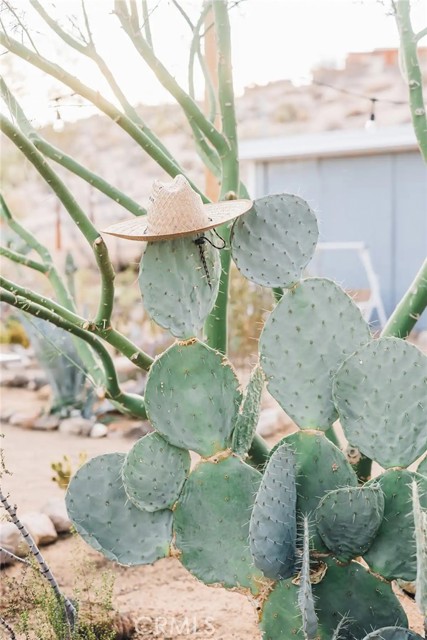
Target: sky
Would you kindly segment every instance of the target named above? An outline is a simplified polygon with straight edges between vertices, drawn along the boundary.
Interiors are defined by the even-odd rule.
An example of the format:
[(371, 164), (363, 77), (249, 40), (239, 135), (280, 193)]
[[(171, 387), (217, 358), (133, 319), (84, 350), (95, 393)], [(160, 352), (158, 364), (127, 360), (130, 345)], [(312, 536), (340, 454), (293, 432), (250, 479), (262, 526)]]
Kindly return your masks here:
[[(245, 0), (232, 9), (231, 14), (234, 76), (236, 93), (241, 94), (246, 86), (287, 78), (299, 83), (308, 80), (312, 68), (321, 64), (342, 65), (348, 52), (398, 46), (398, 38), (394, 18), (387, 12), (386, 3), (375, 0)], [(86, 0), (87, 11), (98, 49), (114, 72), (123, 89), (132, 103), (158, 104), (170, 99), (120, 30), (116, 16), (112, 15), (113, 0)], [(154, 44), (157, 55), (186, 88), (190, 30), (170, 0), (149, 0)], [(54, 97), (70, 95), (69, 88), (52, 84), (51, 80), (24, 62), (14, 63), (13, 69), (1, 55), (0, 60), (6, 77), (18, 93), (25, 109), (35, 125), (54, 120), (56, 111)], [(19, 15), (30, 30), (37, 46), (44, 55), (62, 62), (63, 66), (92, 87), (101, 91), (110, 99), (109, 89), (91, 62), (68, 50), (31, 9), (28, 0), (9, 0), (17, 9)], [(70, 17), (83, 28), (80, 0), (58, 0), (54, 3), (42, 0), (44, 8), (58, 18), (63, 26), (70, 28)], [(90, 108), (76, 106), (77, 99), (65, 99), (60, 113), (65, 120), (72, 120), (90, 115)], [(427, 21), (427, 0), (414, 0), (412, 13), (415, 27), (422, 28)], [(193, 18), (202, 6), (201, 0), (182, 0), (181, 4)], [(199, 96), (203, 85), (199, 82)]]

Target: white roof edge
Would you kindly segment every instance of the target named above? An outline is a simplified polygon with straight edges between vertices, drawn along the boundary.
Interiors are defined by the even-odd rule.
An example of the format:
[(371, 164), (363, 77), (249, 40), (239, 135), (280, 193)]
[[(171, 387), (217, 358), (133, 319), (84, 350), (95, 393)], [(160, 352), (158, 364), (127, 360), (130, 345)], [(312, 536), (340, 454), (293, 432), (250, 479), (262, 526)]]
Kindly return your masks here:
[(363, 128), (342, 130), (314, 133), (244, 140), (240, 142), (239, 156), (241, 160), (267, 161), (294, 158), (308, 158), (331, 157), (362, 155), (371, 155), (416, 150), (418, 145), (411, 124), (367, 130)]

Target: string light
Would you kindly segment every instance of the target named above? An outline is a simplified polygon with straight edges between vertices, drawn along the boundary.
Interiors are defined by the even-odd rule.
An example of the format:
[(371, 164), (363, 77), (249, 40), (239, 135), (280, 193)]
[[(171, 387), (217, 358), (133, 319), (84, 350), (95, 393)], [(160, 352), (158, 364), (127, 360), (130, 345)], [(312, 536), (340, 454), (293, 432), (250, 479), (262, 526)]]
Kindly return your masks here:
[(56, 112), (56, 116), (55, 120), (53, 124), (53, 129), (54, 131), (59, 133), (63, 131), (64, 129), (64, 122), (61, 116), (59, 109), (57, 109)]
[(407, 101), (395, 100), (370, 96), (349, 90), (342, 87), (338, 87), (327, 83), (313, 80), (312, 83), (314, 85), (326, 87), (341, 93), (364, 99), (370, 101), (371, 109), (369, 117), (365, 124), (365, 129), (372, 132), (376, 130), (376, 121), (375, 106), (378, 102), (395, 105), (408, 105)]

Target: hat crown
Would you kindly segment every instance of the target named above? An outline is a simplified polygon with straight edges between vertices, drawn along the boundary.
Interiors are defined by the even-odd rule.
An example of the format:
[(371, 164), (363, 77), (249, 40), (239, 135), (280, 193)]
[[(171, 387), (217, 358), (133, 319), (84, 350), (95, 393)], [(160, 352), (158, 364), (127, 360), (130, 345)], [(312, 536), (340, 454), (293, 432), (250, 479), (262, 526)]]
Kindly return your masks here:
[(194, 191), (185, 177), (181, 175), (177, 175), (172, 182), (166, 183), (156, 180), (153, 185), (150, 197), (150, 203), (147, 209), (147, 234), (156, 235), (170, 234), (176, 232), (180, 233), (206, 227), (211, 221), (207, 214), (200, 196)]

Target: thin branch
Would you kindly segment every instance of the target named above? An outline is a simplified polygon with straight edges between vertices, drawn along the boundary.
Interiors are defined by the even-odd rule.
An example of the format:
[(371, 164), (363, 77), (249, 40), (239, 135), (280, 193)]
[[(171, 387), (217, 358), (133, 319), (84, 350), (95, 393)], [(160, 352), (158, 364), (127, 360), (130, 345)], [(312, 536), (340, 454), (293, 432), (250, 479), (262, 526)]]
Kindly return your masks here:
[(151, 357), (139, 348), (131, 341), (110, 326), (108, 329), (103, 329), (94, 323), (65, 308), (48, 297), (42, 296), (33, 291), (24, 288), (0, 275), (0, 286), (10, 293), (27, 299), (46, 309), (54, 312), (63, 319), (68, 321), (81, 329), (92, 333), (102, 338), (126, 357), (136, 366), (145, 371), (149, 369), (153, 361)]
[(155, 74), (160, 82), (176, 100), (183, 110), (188, 119), (191, 117), (206, 137), (217, 150), (219, 154), (226, 155), (229, 149), (229, 146), (226, 139), (206, 117), (188, 93), (184, 91), (174, 78), (156, 56), (151, 48), (140, 32), (134, 31), (131, 24), (129, 14), (124, 0), (115, 0), (115, 11), (125, 32), (138, 52)]
[(424, 28), (414, 35), (414, 38), (416, 42), (427, 36), (427, 27)]
[(0, 546), (0, 553), (1, 553), (7, 556), (11, 559), (15, 561), (17, 561), (24, 564), (28, 566), (31, 566), (31, 564), (27, 559), (19, 557), (10, 551)]
[[(162, 168), (172, 177), (181, 174), (186, 174), (175, 160), (164, 153), (139, 126), (96, 91), (84, 84), (76, 77), (66, 71), (61, 67), (40, 55), (38, 55), (8, 35), (3, 32), (0, 36), (0, 44), (29, 63), (68, 86), (71, 90), (85, 98), (110, 118), (133, 138), (155, 161)], [(200, 194), (206, 204), (209, 200), (190, 179), (188, 179), (193, 189)]]
[(30, 3), (33, 8), (48, 25), (51, 29), (55, 31), (63, 40), (67, 44), (81, 53), (85, 53), (85, 52), (90, 45), (86, 43), (82, 44), (79, 40), (76, 39), (63, 29), (60, 26), (45, 10), (43, 6), (36, 0), (30, 0)]
[(86, 30), (89, 42), (89, 44), (93, 47), (94, 47), (94, 43), (91, 30), (89, 21), (86, 9), (85, 0), (81, 0), (81, 4)]
[(5, 247), (0, 247), (0, 255), (1, 255), (15, 262), (16, 263), (21, 264), (46, 275), (48, 270), (45, 264), (40, 263), (33, 260), (24, 255)]
[(77, 619), (77, 612), (73, 604), (67, 597), (63, 595), (56, 580), (36, 544), (30, 533), (18, 517), (16, 506), (10, 504), (7, 498), (0, 488), (0, 501), (10, 516), (12, 521), (18, 528), (23, 538), (28, 545), (32, 554), (39, 566), (41, 574), (49, 583), (59, 603), (64, 607), (66, 619), (69, 627), (70, 637), (72, 633)]
[(29, 31), (20, 18), (14, 9), (7, 0), (4, 0), (4, 3), (9, 12), (12, 14), (17, 21), (22, 30), (26, 35), (30, 43), (36, 52), (38, 53), (38, 50), (31, 36)]
[(411, 8), (409, 0), (396, 0), (393, 4), (395, 12), (395, 17), (400, 39), (400, 50), (404, 65), (405, 73), (409, 89), (409, 100), (413, 126), (420, 150), (425, 162), (427, 163), (427, 121), (426, 108), (423, 96), (423, 80), (417, 50), (417, 41), (412, 26), (410, 12)]
[(56, 21), (48, 14), (38, 0), (30, 0), (33, 7), (50, 28), (67, 44), (93, 61), (97, 66), (107, 81), (111, 89), (121, 105), (124, 111), (133, 122), (137, 123), (143, 132), (151, 142), (155, 145), (168, 157), (173, 160), (172, 154), (163, 144), (160, 140), (149, 128), (129, 102), (104, 59), (97, 51), (92, 36), (84, 0), (81, 0), (84, 13), (87, 32), (88, 32), (89, 42), (83, 45), (60, 27)]
[(17, 640), (17, 638), (11, 626), (7, 623), (5, 619), (0, 616), (0, 625), (2, 625), (8, 632), (10, 636), (10, 640)]
[[(38, 242), (34, 235), (25, 229), (13, 216), (4, 199), (0, 193), (0, 218), (5, 221), (11, 230), (15, 233), (32, 249), (38, 253), (46, 269), (46, 275), (61, 305), (72, 312), (76, 313), (76, 307), (72, 296), (65, 283), (54, 265), (52, 257), (49, 251), (45, 246)], [(97, 383), (103, 383), (103, 376), (97, 361), (93, 353), (86, 343), (76, 340), (76, 348), (79, 355), (86, 368), (91, 371)]]
[(30, 301), (25, 297), (11, 293), (5, 290), (0, 290), (0, 300), (9, 304), (14, 307), (47, 321), (85, 341), (91, 346), (98, 355), (103, 365), (105, 374), (105, 389), (106, 397), (112, 400), (126, 412), (146, 420), (146, 412), (143, 398), (135, 394), (131, 394), (122, 392), (119, 385), (117, 375), (112, 358), (107, 350), (97, 337), (66, 320), (54, 312), (45, 307)]
[(407, 337), (419, 319), (421, 315), (427, 307), (427, 258), (421, 267), (414, 280), (388, 320), (381, 334), (383, 336), (396, 336), (403, 339)]
[(147, 0), (142, 0), (142, 7), (143, 23), (145, 34), (146, 39), (149, 46), (153, 49), (153, 43), (150, 22), (150, 15), (148, 9)]
[(35, 130), (26, 116), (18, 102), (7, 86), (3, 78), (0, 77), (0, 92), (11, 114), (16, 121), (21, 130), (41, 153), (83, 179), (89, 184), (129, 211), (134, 215), (142, 215), (146, 213), (145, 209), (134, 200), (102, 178), (85, 167), (50, 143)]
[(71, 193), (62, 181), (47, 163), (43, 156), (7, 118), (0, 114), (0, 128), (5, 134), (22, 152), (33, 165), (58, 197), (92, 248), (99, 268), (102, 282), (102, 293), (96, 317), (98, 322), (102, 323), (103, 327), (109, 326), (114, 296), (114, 289), (111, 274), (111, 269), (107, 268), (108, 256), (108, 250), (103, 240), (94, 226), (76, 201)]

